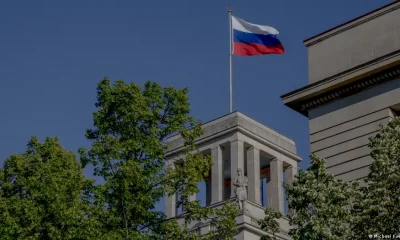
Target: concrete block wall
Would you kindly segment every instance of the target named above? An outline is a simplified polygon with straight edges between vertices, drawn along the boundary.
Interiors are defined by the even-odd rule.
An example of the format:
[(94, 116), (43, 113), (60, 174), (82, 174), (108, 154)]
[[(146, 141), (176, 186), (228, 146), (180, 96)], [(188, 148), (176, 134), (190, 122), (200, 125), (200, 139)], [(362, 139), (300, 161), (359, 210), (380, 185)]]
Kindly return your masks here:
[(327, 170), (333, 174), (338, 178), (348, 181), (363, 179), (369, 174), (369, 167), (372, 162), (368, 145), (369, 141), (368, 138), (374, 136), (378, 133), (380, 124), (386, 124), (396, 115), (390, 108), (400, 103), (400, 79), (396, 79), (340, 100), (328, 104), (309, 111), (309, 128), (311, 151), (318, 156), (326, 159)]

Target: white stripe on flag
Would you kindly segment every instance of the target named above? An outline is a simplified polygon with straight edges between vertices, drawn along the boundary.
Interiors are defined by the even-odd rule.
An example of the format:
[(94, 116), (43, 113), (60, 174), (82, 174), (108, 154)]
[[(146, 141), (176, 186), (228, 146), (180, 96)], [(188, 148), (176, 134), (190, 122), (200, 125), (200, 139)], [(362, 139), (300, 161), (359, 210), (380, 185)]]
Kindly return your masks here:
[(271, 34), (276, 35), (280, 33), (275, 29), (275, 28), (267, 26), (249, 23), (239, 18), (232, 16), (232, 28), (236, 30), (249, 33), (260, 34), (268, 35)]

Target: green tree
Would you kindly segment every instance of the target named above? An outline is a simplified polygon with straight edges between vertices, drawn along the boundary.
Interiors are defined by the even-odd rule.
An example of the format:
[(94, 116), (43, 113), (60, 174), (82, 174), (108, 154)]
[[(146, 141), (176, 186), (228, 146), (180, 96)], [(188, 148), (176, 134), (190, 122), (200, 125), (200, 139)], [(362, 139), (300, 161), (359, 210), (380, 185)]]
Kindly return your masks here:
[(352, 235), (351, 226), (352, 226), (353, 216), (351, 211), (353, 203), (357, 194), (358, 182), (348, 183), (338, 179), (335, 179), (333, 175), (326, 172), (325, 167), (325, 161), (314, 155), (311, 155), (311, 164), (306, 171), (300, 169), (293, 184), (286, 186), (287, 190), (288, 205), (292, 212), (289, 218), (292, 228), (289, 233), (295, 240), (301, 240), (305, 239), (314, 240), (328, 240), (351, 239)]
[(269, 207), (266, 207), (264, 211), (266, 217), (258, 222), (261, 228), (265, 231), (269, 233), (269, 235), (264, 236), (259, 240), (273, 240), (277, 239), (275, 234), (279, 232), (279, 222), (276, 220), (282, 217), (281, 213)]
[(5, 160), (3, 168), (0, 168), (0, 239), (4, 240), (13, 239), (29, 240), (39, 239), (43, 240), (50, 239), (58, 240), (73, 239), (90, 239), (92, 233), (88, 227), (90, 225), (89, 220), (85, 218), (87, 209), (81, 198), (86, 186), (90, 186), (92, 182), (83, 176), (81, 166), (74, 153), (64, 150), (56, 138), (46, 138), (45, 143), (40, 143), (36, 137), (32, 137), (25, 152), (21, 154), (14, 154)]
[(369, 234), (382, 234), (386, 235), (395, 234), (400, 234), (400, 118), (397, 117), (387, 125), (381, 126), (380, 133), (370, 139), (369, 147), (371, 148), (371, 156), (374, 160), (370, 168), (370, 172), (366, 181), (367, 184), (360, 189), (362, 195), (359, 196), (357, 203), (354, 209), (354, 214), (357, 218), (353, 229), (354, 233), (354, 239), (367, 239)]
[[(293, 213), (289, 218), (292, 228), (289, 233), (295, 240), (299, 239), (369, 239), (371, 235), (392, 235), (400, 233), (400, 126), (400, 119), (398, 117), (386, 125), (381, 126), (380, 133), (370, 139), (369, 146), (373, 160), (368, 177), (365, 180), (365, 184), (361, 187), (357, 181), (349, 183), (336, 179), (330, 174), (325, 171), (325, 161), (311, 154), (311, 166), (305, 171), (300, 171), (292, 185), (287, 185), (288, 204)], [(274, 231), (277, 217), (273, 211), (266, 211), (266, 218), (262, 221), (264, 231)]]
[[(201, 239), (196, 234), (190, 231), (186, 225), (192, 221), (216, 218), (215, 224), (219, 229), (209, 234), (210, 240), (221, 233), (225, 236), (219, 239), (231, 239), (235, 233), (235, 223), (236, 209), (228, 203), (222, 210), (214, 210), (210, 208), (202, 208), (199, 201), (189, 202), (189, 196), (198, 191), (197, 183), (203, 180), (208, 174), (212, 165), (211, 159), (199, 153), (194, 144), (194, 140), (202, 134), (201, 123), (189, 115), (190, 109), (187, 89), (179, 90), (172, 88), (162, 88), (157, 83), (147, 82), (143, 89), (135, 84), (127, 84), (122, 80), (116, 81), (112, 86), (109, 79), (103, 79), (98, 86), (96, 107), (99, 109), (93, 114), (94, 120), (94, 129), (87, 130), (86, 137), (93, 141), (90, 150), (80, 149), (82, 165), (93, 164), (96, 175), (104, 178), (105, 183), (94, 188), (91, 204), (97, 209), (94, 213), (103, 230), (101, 239)], [(167, 219), (163, 212), (155, 211), (155, 205), (163, 196), (165, 192), (169, 194), (177, 194), (181, 197), (177, 205), (183, 207), (188, 214), (179, 217), (187, 224), (178, 225), (178, 219)], [(167, 145), (164, 139), (174, 133), (181, 134), (185, 141), (180, 164), (175, 169), (165, 168), (165, 152)]]

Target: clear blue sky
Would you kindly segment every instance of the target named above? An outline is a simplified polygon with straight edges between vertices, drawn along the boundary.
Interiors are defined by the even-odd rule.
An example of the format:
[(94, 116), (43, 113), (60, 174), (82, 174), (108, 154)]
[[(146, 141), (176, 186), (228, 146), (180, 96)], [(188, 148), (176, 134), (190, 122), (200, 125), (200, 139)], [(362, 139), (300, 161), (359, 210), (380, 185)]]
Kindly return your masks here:
[[(304, 117), (283, 105), (279, 96), (307, 84), (307, 54), (303, 40), (390, 2), (389, 0), (351, 0), (320, 1), (312, 0), (294, 1), (239, 0), (223, 1), (210, 0), (202, 1), (173, 0), (169, 1), (87, 0), (62, 1), (46, 0), (37, 1), (26, 0), (22, 1), (0, 1), (0, 165), (9, 154), (22, 152), (31, 136), (36, 135), (42, 140), (47, 136), (58, 136), (65, 148), (75, 151), (80, 147), (88, 147), (89, 143), (84, 137), (85, 129), (92, 126), (92, 114), (96, 97), (96, 85), (105, 75), (113, 80), (122, 79), (142, 85), (147, 80), (155, 81), (164, 86), (172, 86), (178, 88), (189, 87), (192, 112), (195, 117), (204, 121), (209, 121), (229, 112), (229, 37), (227, 5), (232, 4), (234, 15), (250, 22), (275, 27), (280, 33), (279, 37), (287, 52), (283, 55), (271, 55), (233, 58), (233, 107), (237, 110), (291, 138), (296, 141), (299, 155), (305, 160), (299, 166), (307, 168), (309, 151), (308, 120)], [(87, 169), (85, 173), (90, 176), (91, 170)]]

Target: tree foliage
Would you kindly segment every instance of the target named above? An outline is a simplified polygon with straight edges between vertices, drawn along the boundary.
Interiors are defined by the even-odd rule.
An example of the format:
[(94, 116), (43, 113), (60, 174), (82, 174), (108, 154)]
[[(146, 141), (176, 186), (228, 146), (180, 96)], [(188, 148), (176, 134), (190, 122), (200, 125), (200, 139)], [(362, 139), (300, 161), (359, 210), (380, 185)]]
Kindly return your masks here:
[[(12, 155), (0, 170), (0, 240), (19, 239), (49, 239), (132, 240), (183, 239), (196, 240), (233, 239), (236, 232), (236, 217), (238, 213), (236, 206), (228, 202), (220, 209), (204, 208), (200, 206), (200, 201), (189, 201), (189, 197), (199, 191), (196, 185), (208, 175), (212, 164), (210, 157), (199, 153), (193, 141), (202, 134), (201, 123), (190, 116), (188, 89), (161, 88), (157, 83), (147, 82), (143, 89), (135, 84), (128, 84), (121, 80), (112, 84), (107, 78), (98, 83), (96, 107), (97, 111), (93, 114), (94, 128), (87, 130), (86, 137), (92, 142), (91, 149), (79, 149), (81, 163), (78, 162), (74, 153), (64, 150), (56, 138), (48, 138), (42, 144), (35, 137), (29, 142), (27, 151), (22, 154)], [(178, 163), (175, 168), (167, 168), (165, 152), (167, 148), (166, 138), (175, 132), (184, 138), (184, 146), (178, 158)], [(185, 213), (169, 220), (162, 211), (157, 211), (155, 207), (165, 194), (176, 194), (181, 197), (176, 206), (185, 208)], [(193, 221), (210, 221), (213, 230), (207, 235), (201, 237), (189, 227)], [(94, 166), (94, 175), (104, 178), (104, 183), (96, 184), (82, 175), (82, 168), (90, 164)]]
[(300, 170), (295, 180), (292, 185), (287, 186), (288, 206), (294, 213), (289, 217), (291, 226), (294, 226), (289, 233), (295, 240), (306, 239), (314, 240), (323, 239), (331, 240), (350, 239), (352, 235), (351, 230), (352, 215), (351, 210), (352, 203), (356, 194), (357, 184), (351, 184), (335, 178), (332, 174), (326, 172), (324, 160), (314, 155), (311, 155), (311, 164), (306, 171)]
[(260, 220), (259, 221), (260, 228), (266, 231), (269, 235), (262, 236), (260, 240), (273, 240), (277, 239), (276, 236), (276, 232), (277, 234), (280, 230), (279, 222), (276, 220), (282, 217), (281, 213), (269, 207), (266, 207), (264, 211), (265, 215), (265, 218)]
[[(325, 170), (325, 160), (311, 154), (311, 164), (306, 171), (300, 170), (292, 185), (288, 185), (286, 192), (289, 207), (293, 213), (289, 216), (291, 228), (290, 233), (294, 240), (307, 239), (314, 240), (359, 239), (369, 239), (375, 235), (391, 236), (400, 234), (400, 118), (397, 117), (386, 125), (381, 126), (380, 133), (370, 139), (369, 146), (373, 160), (368, 177), (365, 180), (365, 184), (360, 184), (356, 181), (349, 183), (335, 178)], [(267, 212), (264, 221), (273, 222), (274, 212)], [(262, 227), (267, 231), (272, 229), (269, 224)]]
[(4, 167), (0, 169), (0, 239), (19, 239), (23, 240), (32, 239), (85, 239), (90, 236), (89, 220), (85, 218), (86, 206), (81, 199), (84, 189), (92, 183), (83, 176), (81, 167), (74, 153), (64, 150), (56, 138), (47, 138), (43, 144), (34, 136), (29, 143), (27, 149), (24, 153), (11, 155), (4, 163)]
[(371, 156), (374, 161), (370, 167), (370, 171), (365, 185), (359, 189), (361, 193), (354, 210), (354, 215), (357, 216), (353, 229), (354, 233), (354, 239), (367, 239), (370, 234), (378, 234), (387, 235), (400, 234), (400, 118), (397, 117), (387, 125), (381, 126), (380, 132), (374, 137), (370, 139), (369, 146), (371, 150)]
[[(195, 239), (195, 235), (185, 226), (195, 220), (206, 220), (213, 217), (233, 216), (234, 210), (233, 206), (227, 205), (221, 210), (216, 211), (210, 208), (201, 208), (199, 201), (189, 202), (189, 196), (198, 192), (197, 183), (203, 180), (208, 174), (212, 165), (211, 159), (195, 150), (194, 140), (202, 134), (201, 123), (190, 116), (190, 109), (187, 89), (179, 90), (172, 88), (162, 88), (157, 83), (147, 82), (143, 89), (135, 84), (127, 84), (122, 80), (116, 81), (112, 86), (108, 79), (103, 79), (98, 86), (96, 106), (99, 110), (93, 114), (94, 120), (94, 129), (89, 129), (86, 134), (87, 138), (94, 141), (90, 150), (80, 149), (81, 160), (84, 165), (93, 164), (95, 171), (95, 175), (105, 178), (105, 184), (98, 186), (94, 189), (95, 195), (93, 205), (97, 207), (101, 213), (99, 220), (101, 227), (104, 231), (102, 239)], [(153, 210), (156, 203), (163, 197), (164, 193), (180, 195), (180, 200), (177, 205), (183, 207), (187, 213), (183, 216), (185, 224), (178, 226), (177, 220), (168, 220), (163, 212)], [(167, 148), (166, 137), (174, 133), (181, 134), (185, 142), (180, 159), (180, 164), (173, 168), (165, 168), (165, 152)], [(224, 239), (231, 239), (235, 231), (233, 224), (236, 218), (232, 217), (220, 222), (221, 228), (217, 230), (225, 233)]]

